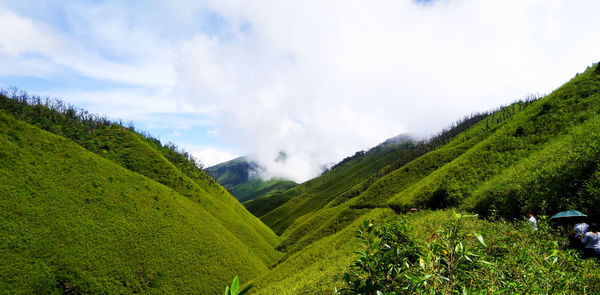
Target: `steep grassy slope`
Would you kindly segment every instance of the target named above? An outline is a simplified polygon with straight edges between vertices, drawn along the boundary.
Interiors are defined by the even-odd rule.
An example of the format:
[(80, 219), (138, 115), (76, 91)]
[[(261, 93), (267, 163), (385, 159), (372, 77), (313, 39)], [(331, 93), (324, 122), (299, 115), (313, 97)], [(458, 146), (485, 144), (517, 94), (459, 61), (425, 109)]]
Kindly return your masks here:
[(250, 175), (261, 169), (259, 165), (245, 157), (241, 157), (207, 168), (210, 175), (214, 178), (234, 196), (241, 202), (245, 202), (254, 199), (258, 197), (281, 192), (289, 190), (297, 185), (295, 182), (287, 180), (275, 178), (267, 180), (259, 178), (254, 178)]
[(551, 214), (559, 210), (584, 210), (589, 216), (600, 217), (600, 207), (596, 205), (600, 200), (600, 147), (600, 115), (574, 128), (570, 133), (546, 145), (544, 149), (517, 163), (496, 176), (479, 187), (467, 201), (464, 207), (478, 212), (485, 215), (517, 216), (522, 213), (522, 208), (528, 208), (541, 214)]
[(276, 233), (280, 234), (284, 231), (300, 217), (316, 212), (336, 197), (389, 164), (393, 162), (408, 150), (413, 144), (412, 142), (402, 142), (378, 147), (366, 153), (360, 152), (354, 156), (345, 160), (321, 176), (305, 183), (298, 187), (293, 189), (285, 194), (294, 195), (291, 199), (279, 207), (262, 216), (261, 220), (273, 229)]
[(224, 187), (227, 189), (229, 189), (239, 184), (241, 184), (250, 180), (250, 175), (251, 171), (255, 170), (259, 167), (255, 162), (251, 161), (245, 157), (238, 157), (238, 158), (222, 163), (212, 166), (206, 169), (212, 177)]
[[(121, 127), (115, 126), (108, 128), (103, 128), (95, 131), (93, 139), (83, 144), (89, 149), (133, 171), (148, 177), (171, 188), (199, 204), (235, 235), (247, 244), (254, 253), (268, 263), (274, 262), (279, 255), (272, 247), (278, 243), (278, 239), (271, 230), (246, 210), (241, 204), (219, 185), (209, 177), (202, 177), (190, 178), (164, 157), (159, 151), (137, 134)], [(100, 142), (105, 146), (110, 146), (110, 149), (96, 149)]]
[(298, 185), (298, 184), (292, 181), (280, 179), (263, 180), (258, 178), (240, 184), (233, 187), (229, 189), (230, 193), (234, 196), (241, 202), (243, 202), (257, 198), (257, 197), (286, 191)]
[[(577, 132), (572, 129), (579, 125), (588, 124), (587, 131), (596, 131), (597, 125), (586, 122), (598, 116), (600, 111), (600, 76), (593, 67), (580, 74), (548, 96), (536, 102), (532, 106), (517, 114), (498, 130), (455, 160), (441, 167), (417, 183), (396, 195), (388, 204), (403, 211), (409, 206), (430, 206), (441, 199), (451, 204), (459, 204), (474, 193), (478, 187), (497, 175), (507, 172), (509, 167), (542, 153), (545, 147), (559, 141), (571, 132)], [(589, 178), (595, 167), (593, 164), (586, 175), (572, 175), (572, 179)], [(582, 139), (590, 135), (580, 131), (574, 138)], [(545, 207), (545, 210), (559, 210), (560, 206)], [(592, 163), (598, 160), (593, 157), (586, 160)], [(513, 211), (511, 215), (513, 217), (521, 213)], [(542, 177), (541, 173), (527, 175)], [(537, 206), (529, 209), (537, 209), (542, 207)], [(557, 173), (565, 173), (568, 171), (557, 171)]]
[(217, 293), (235, 274), (246, 280), (266, 272), (266, 264), (241, 240), (198, 204), (167, 187), (87, 151), (73, 142), (18, 121), (0, 111), (0, 201), (2, 209), (0, 213), (0, 250), (3, 257), (0, 261), (0, 289), (8, 293), (53, 293), (72, 292), (109, 294), (143, 292), (160, 294), (169, 293)]
[[(335, 286), (341, 286), (342, 275), (355, 258), (353, 254), (360, 246), (360, 241), (355, 238), (355, 233), (362, 218), (356, 220), (335, 234), (322, 239), (306, 248), (302, 251), (291, 256), (287, 259), (274, 267), (266, 274), (253, 281), (255, 294), (332, 294)], [(376, 209), (365, 215), (363, 219), (385, 220), (394, 213), (389, 209)]]
[(247, 209), (251, 213), (259, 218), (279, 207), (291, 199), (301, 194), (302, 189), (297, 186), (283, 192), (278, 192), (269, 194), (244, 202), (243, 204)]
[[(541, 219), (538, 232), (534, 232), (526, 222), (489, 221), (473, 218), (462, 222), (461, 231), (466, 237), (463, 241), (463, 246), (481, 257), (485, 257), (486, 263), (475, 263), (462, 269), (477, 278), (469, 283), (474, 287), (466, 292), (470, 294), (509, 294), (522, 293), (537, 294), (554, 293), (577, 294), (585, 293), (594, 294), (600, 291), (600, 266), (593, 260), (582, 260), (575, 251), (566, 249), (567, 242), (562, 233)], [(423, 211), (415, 214), (397, 215), (390, 209), (376, 208), (339, 231), (312, 244), (276, 266), (268, 273), (254, 280), (254, 294), (331, 294), (345, 287), (343, 276), (359, 256), (356, 251), (364, 251), (364, 245), (354, 236), (361, 220), (368, 220), (377, 226), (402, 219), (409, 225), (408, 235), (415, 239), (425, 254), (427, 250), (427, 244), (440, 236), (440, 230), (447, 228), (454, 220), (452, 212), (443, 210), (435, 211)], [(480, 233), (486, 243), (485, 247), (478, 242), (474, 235), (468, 233)], [(527, 289), (514, 289), (517, 285)], [(445, 264), (436, 262), (436, 267)], [(420, 267), (418, 263), (413, 267)]]
[(167, 186), (197, 203), (217, 219), (219, 223), (244, 242), (254, 254), (260, 256), (268, 265), (276, 260), (280, 254), (272, 248), (278, 243), (278, 238), (273, 231), (251, 214), (233, 197), (209, 176), (196, 166), (193, 158), (171, 145), (164, 146), (156, 139), (134, 132), (132, 128), (126, 128), (121, 125), (88, 114), (72, 107), (63, 107), (61, 102), (43, 103), (34, 97), (21, 94), (11, 98), (0, 94), (0, 108), (18, 118), (59, 135), (67, 137), (89, 150), (126, 168)]
[[(401, 213), (413, 206), (433, 209), (458, 206), (484, 214), (518, 217), (531, 208), (538, 214), (552, 214), (559, 210), (578, 208), (598, 218), (597, 205), (600, 188), (600, 74), (595, 65), (543, 99), (514, 104), (501, 109), (456, 134), (442, 145), (406, 163), (381, 168), (368, 177), (352, 182), (356, 175), (341, 171), (337, 180), (353, 183), (326, 201), (318, 200), (321, 195), (309, 195), (305, 184), (274, 197), (288, 198), (282, 206), (261, 217), (283, 236), (279, 248), (286, 252), (275, 268), (282, 273), (266, 275), (256, 283), (269, 291), (282, 290), (287, 286), (295, 292), (318, 293), (330, 292), (331, 288), (310, 292), (310, 285), (324, 286), (321, 282), (340, 279), (341, 258), (351, 254), (337, 243), (352, 239), (348, 236), (341, 238), (339, 234), (346, 231), (358, 220), (366, 218), (380, 207), (390, 207)], [(310, 250), (320, 247), (322, 252), (334, 258), (323, 260), (310, 258)], [(328, 178), (320, 177), (306, 183), (313, 185), (327, 182)], [(244, 203), (248, 207), (259, 201), (266, 203), (273, 196)], [(277, 222), (287, 218), (294, 220), (282, 227)], [(318, 274), (295, 275), (306, 269)], [(435, 220), (420, 220), (435, 226)], [(300, 267), (302, 269), (289, 272), (288, 268)], [(270, 280), (270, 276), (283, 278), (280, 280)], [(340, 184), (332, 182), (327, 184), (333, 187)], [(309, 204), (311, 198), (319, 205)], [(339, 245), (333, 248), (326, 244)], [(311, 206), (320, 207), (314, 211)]]

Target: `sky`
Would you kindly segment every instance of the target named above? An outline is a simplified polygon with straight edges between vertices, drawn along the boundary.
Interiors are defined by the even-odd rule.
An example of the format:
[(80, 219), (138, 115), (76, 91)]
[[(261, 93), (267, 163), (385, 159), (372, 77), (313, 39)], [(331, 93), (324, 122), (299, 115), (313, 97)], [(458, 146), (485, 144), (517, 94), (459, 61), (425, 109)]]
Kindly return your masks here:
[[(94, 113), (129, 122), (166, 142), (175, 143), (201, 160), (206, 167), (246, 154), (266, 168), (263, 177), (280, 177), (301, 182), (318, 175), (324, 164), (333, 163), (401, 133), (409, 133), (423, 139), (470, 113), (490, 110), (533, 94), (547, 94), (600, 59), (600, 1), (592, 0), (434, 0), (360, 1), (356, 0), (302, 1), (177, 0), (173, 1), (60, 1), (0, 0), (0, 87), (15, 87), (43, 97), (55, 97)], [(285, 161), (277, 160), (281, 151), (287, 154)]]

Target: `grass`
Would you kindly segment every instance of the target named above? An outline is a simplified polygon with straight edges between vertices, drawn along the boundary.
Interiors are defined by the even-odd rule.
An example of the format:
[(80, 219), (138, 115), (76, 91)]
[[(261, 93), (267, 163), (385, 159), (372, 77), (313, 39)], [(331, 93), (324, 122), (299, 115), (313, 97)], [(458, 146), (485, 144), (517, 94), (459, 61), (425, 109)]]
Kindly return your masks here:
[[(93, 140), (83, 143), (88, 149), (130, 170), (148, 177), (171, 188), (199, 204), (235, 235), (241, 238), (252, 250), (257, 255), (267, 263), (272, 263), (280, 256), (272, 247), (278, 243), (278, 239), (269, 228), (252, 215), (233, 197), (219, 185), (207, 177), (194, 179), (185, 174), (163, 156), (158, 150), (154, 148), (139, 135), (124, 128), (114, 127), (100, 129), (94, 132)], [(109, 150), (105, 149), (97, 150), (95, 146), (111, 146)]]
[[(441, 188), (445, 189), (449, 197), (459, 203), (468, 198), (476, 191), (478, 187), (517, 163), (542, 151), (546, 145), (558, 140), (571, 131), (574, 127), (598, 116), (600, 109), (600, 76), (594, 72), (592, 67), (548, 96), (534, 103), (523, 111), (516, 114), (500, 128), (484, 140), (453, 161), (443, 166), (410, 187), (398, 193), (388, 204), (402, 210), (412, 206), (424, 206), (432, 198), (433, 192)], [(561, 208), (549, 207), (548, 210), (556, 210)], [(579, 136), (588, 136), (583, 133)]]
[(268, 270), (266, 263), (254, 253), (243, 238), (235, 235), (216, 218), (196, 202), (161, 184), (89, 152), (71, 141), (20, 122), (0, 112), (0, 194), (1, 198), (0, 229), (3, 237), (0, 241), (0, 248), (3, 258), (0, 262), (0, 289), (7, 293), (60, 293), (70, 291), (85, 293), (111, 293), (217, 293), (237, 274), (244, 282)]
[(575, 127), (571, 132), (549, 143), (540, 151), (518, 162), (478, 188), (470, 199), (465, 201), (465, 208), (476, 211), (484, 215), (494, 214), (504, 216), (516, 217), (521, 213), (519, 208), (529, 208), (541, 214), (552, 214), (559, 210), (584, 210), (588, 215), (596, 217), (600, 216), (600, 209), (596, 205), (600, 197), (597, 193), (600, 188), (598, 181), (600, 169), (600, 116), (597, 116)]
[(275, 178), (264, 180), (260, 178), (256, 178), (251, 174), (261, 168), (254, 162), (245, 157), (241, 157), (207, 168), (208, 173), (212, 176), (242, 203), (248, 201), (252, 200), (258, 197), (286, 191), (296, 186), (297, 183), (287, 180)]
[(298, 185), (295, 182), (276, 178), (268, 180), (264, 180), (257, 178), (248, 181), (237, 185), (228, 190), (234, 196), (241, 202), (246, 202), (246, 201), (254, 199), (259, 196), (264, 196), (270, 194), (278, 193), (286, 191)]
[[(600, 266), (595, 260), (583, 260), (577, 252), (566, 247), (568, 230), (547, 222), (545, 217), (539, 217), (539, 231), (533, 231), (530, 225), (525, 221), (510, 222), (502, 219), (492, 220), (469, 218), (462, 223), (461, 232), (467, 235), (463, 245), (478, 256), (477, 261), (487, 261), (468, 265), (465, 273), (459, 275), (466, 287), (469, 294), (510, 293), (529, 293), (594, 294), (600, 291)], [(376, 208), (361, 216), (333, 234), (320, 239), (273, 267), (270, 272), (254, 280), (253, 294), (330, 294), (345, 287), (343, 277), (358, 256), (355, 252), (362, 250), (362, 243), (354, 236), (362, 220), (371, 220), (377, 227), (400, 219), (405, 220), (411, 229), (408, 233), (424, 249), (440, 231), (453, 222), (453, 213), (447, 210), (431, 211), (425, 210), (415, 214), (397, 215), (391, 209)], [(481, 234), (486, 244), (482, 246), (475, 237), (474, 232)], [(440, 288), (437, 293), (444, 293)]]
[[(333, 291), (322, 283), (327, 275), (332, 282), (339, 282), (341, 275), (335, 259), (344, 261), (342, 252), (351, 250), (339, 246), (338, 238), (356, 246), (350, 236), (340, 237), (340, 233), (347, 232), (357, 221), (389, 207), (400, 213), (413, 206), (421, 209), (459, 206), (465, 210), (476, 211), (484, 215), (517, 218), (530, 208), (541, 214), (551, 214), (563, 209), (584, 208), (593, 216), (598, 217), (594, 204), (600, 191), (599, 147), (597, 138), (600, 133), (600, 74), (595, 72), (596, 64), (546, 97), (536, 101), (519, 102), (502, 108), (459, 132), (435, 149), (399, 166), (391, 158), (378, 163), (388, 163), (363, 174), (356, 172), (363, 168), (360, 156), (346, 161), (339, 168), (288, 191), (247, 202), (246, 206), (262, 214), (261, 219), (271, 226), (283, 238), (278, 248), (286, 252), (270, 273), (257, 280), (269, 292), (320, 294)], [(510, 266), (512, 273), (501, 272), (505, 277), (489, 284), (495, 288), (513, 288), (505, 284), (515, 281), (531, 285), (534, 291), (563, 284), (570, 290), (579, 290), (565, 274), (591, 281), (582, 268), (577, 268), (569, 273), (568, 268), (578, 261), (577, 255), (560, 247), (560, 254), (564, 263), (560, 270), (564, 274), (549, 281), (527, 279), (527, 269), (519, 266), (519, 261), (497, 256), (490, 258)], [(511, 253), (520, 259), (532, 258), (520, 262), (537, 267), (531, 273), (547, 269), (543, 255), (529, 253), (533, 251), (550, 255), (543, 247), (554, 247), (552, 239), (561, 239), (556, 236), (529, 238), (517, 233), (515, 236), (524, 241), (509, 245), (491, 236), (492, 241), (503, 245), (495, 250)], [(429, 238), (445, 222), (444, 211), (414, 215), (417, 235), (422, 234), (421, 240)], [(493, 236), (494, 231), (508, 233), (524, 229), (517, 224), (502, 221), (492, 222), (479, 220), (473, 223), (473, 227), (482, 227), (487, 235)], [(313, 259), (307, 254), (316, 249), (335, 258)], [(266, 214), (260, 209), (260, 205), (277, 208)], [(318, 274), (310, 276), (307, 269)], [(375, 162), (379, 154), (368, 161)], [(310, 292), (311, 284), (318, 287)], [(286, 285), (292, 292), (283, 291)], [(527, 249), (527, 243), (535, 245)], [(516, 251), (511, 246), (521, 247)], [(398, 152), (394, 157), (402, 158)], [(269, 275), (279, 279), (268, 279)]]
[[(270, 272), (252, 281), (254, 286), (252, 294), (332, 294), (336, 285), (341, 285), (343, 273), (354, 259), (353, 253), (361, 244), (354, 236), (360, 220), (356, 220), (333, 235), (323, 238), (307, 247), (300, 252), (296, 253), (281, 263), (272, 268)], [(394, 214), (390, 209), (374, 209), (364, 218), (379, 219), (386, 215)]]
[(132, 127), (125, 127), (121, 124), (112, 122), (88, 114), (84, 111), (78, 111), (73, 107), (63, 107), (64, 103), (58, 101), (53, 103), (41, 102), (37, 99), (23, 94), (15, 95), (12, 99), (1, 93), (0, 98), (0, 109), (22, 120), (58, 135), (67, 137), (87, 149), (133, 172), (138, 173), (166, 186), (197, 203), (233, 234), (241, 238), (248, 247), (267, 264), (275, 262), (281, 255), (273, 248), (280, 241), (274, 232), (253, 215), (221, 186), (197, 166), (197, 162), (187, 153), (178, 149), (174, 144), (163, 145), (157, 140), (148, 135), (135, 132)]
[[(410, 207), (419, 207), (421, 213), (404, 215), (414, 238), (426, 249), (441, 236), (440, 231), (453, 222), (450, 211), (428, 211), (453, 207), (479, 212), (491, 220), (469, 219), (464, 225), (464, 232), (477, 231), (483, 235), (488, 246), (479, 247), (474, 236), (467, 236), (466, 245), (491, 264), (470, 264), (459, 285), (469, 292), (539, 293), (543, 292), (598, 293), (600, 268), (592, 260), (581, 261), (575, 252), (565, 249), (564, 235), (540, 218), (540, 230), (534, 233), (525, 222), (513, 222), (529, 209), (545, 215), (564, 209), (584, 209), (595, 218), (600, 217), (596, 204), (600, 188), (600, 77), (596, 64), (543, 99), (510, 105), (486, 116), (476, 116), (451, 129), (430, 146), (409, 143), (377, 148), (348, 158), (323, 175), (284, 192), (276, 192), (243, 204), (261, 219), (254, 218), (226, 190), (201, 171), (182, 152), (118, 125), (69, 119), (69, 112), (45, 114), (43, 108), (23, 111), (24, 106), (1, 102), (7, 112), (74, 141), (49, 134), (0, 113), (0, 191), (2, 208), (0, 229), (6, 238), (0, 241), (0, 250), (7, 259), (0, 261), (3, 289), (11, 293), (61, 293), (72, 288), (90, 293), (216, 293), (237, 274), (243, 283), (252, 280), (255, 294), (325, 294), (344, 286), (343, 276), (362, 244), (353, 235), (363, 219), (382, 224), (395, 220)], [(443, 274), (442, 263), (422, 271), (432, 274), (424, 282)], [(252, 184), (250, 191), (262, 186)], [(285, 251), (283, 256), (272, 247)]]
[(287, 202), (266, 214), (261, 216), (260, 219), (278, 234), (281, 234), (299, 218), (306, 215), (314, 213), (326, 205), (337, 196), (343, 193), (374, 173), (385, 167), (393, 162), (408, 150), (412, 143), (408, 142), (396, 144), (389, 148), (376, 148), (371, 151), (361, 155), (356, 156), (347, 160), (341, 165), (325, 173), (321, 176), (305, 183), (285, 194), (297, 195), (290, 198)]

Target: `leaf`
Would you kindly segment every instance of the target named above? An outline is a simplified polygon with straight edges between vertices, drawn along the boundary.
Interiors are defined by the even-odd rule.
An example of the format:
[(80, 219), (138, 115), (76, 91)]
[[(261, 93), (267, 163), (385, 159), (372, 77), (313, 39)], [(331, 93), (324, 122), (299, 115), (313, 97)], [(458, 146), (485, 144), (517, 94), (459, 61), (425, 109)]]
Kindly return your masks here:
[(231, 291), (230, 289), (231, 295), (238, 295), (239, 285), (239, 278), (236, 276), (233, 280), (231, 287)]
[(479, 260), (479, 262), (490, 265), (494, 265), (496, 264), (483, 260)]
[(246, 293), (252, 288), (253, 284), (251, 284), (249, 285), (239, 292), (238, 295), (242, 295)]
[(485, 247), (487, 247), (487, 246), (482, 235), (476, 232), (474, 234), (482, 245)]
[(229, 286), (226, 286), (225, 292), (224, 295), (230, 295), (230, 291)]

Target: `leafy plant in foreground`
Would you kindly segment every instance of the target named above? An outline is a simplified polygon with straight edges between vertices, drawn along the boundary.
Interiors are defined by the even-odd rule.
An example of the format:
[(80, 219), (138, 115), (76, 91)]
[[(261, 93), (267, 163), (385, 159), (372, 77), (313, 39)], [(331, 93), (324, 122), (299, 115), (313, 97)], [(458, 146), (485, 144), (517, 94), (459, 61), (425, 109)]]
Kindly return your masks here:
[(477, 216), (453, 213), (454, 219), (446, 226), (435, 233), (425, 245), (419, 245), (410, 235), (410, 228), (406, 221), (401, 219), (376, 229), (371, 221), (363, 221), (356, 237), (363, 241), (366, 250), (356, 252), (359, 256), (352, 266), (350, 271), (344, 274), (344, 280), (348, 287), (339, 291), (340, 294), (392, 294), (407, 293), (453, 294), (458, 289), (466, 290), (465, 284), (468, 280), (470, 269), (477, 267), (477, 262), (490, 263), (480, 259), (475, 250), (469, 247), (464, 243), (467, 238), (475, 237), (485, 247), (485, 242), (481, 234), (465, 232), (462, 225), (463, 219)]
[(467, 238), (476, 237), (481, 245), (486, 246), (484, 239), (480, 234), (473, 232), (466, 232), (463, 227), (464, 219), (476, 217), (478, 215), (466, 215), (454, 212), (452, 221), (442, 229), (436, 232), (425, 246), (419, 258), (418, 268), (407, 276), (411, 283), (412, 292), (428, 291), (435, 294), (440, 292), (446, 294), (452, 294), (459, 288), (466, 292), (465, 282), (467, 282), (471, 269), (477, 268), (477, 262), (490, 263), (481, 259), (480, 255), (477, 254), (475, 249), (470, 247), (465, 243)]
[(224, 294), (227, 295), (242, 295), (248, 292), (252, 286), (252, 284), (248, 285), (248, 286), (241, 290), (239, 290), (239, 278), (236, 276), (233, 280), (231, 286), (226, 286), (226, 288)]
[(380, 228), (376, 228), (371, 221), (365, 220), (362, 223), (356, 237), (360, 239), (365, 246), (365, 250), (356, 252), (359, 256), (352, 266), (350, 272), (345, 273), (344, 280), (349, 287), (338, 292), (341, 294), (378, 294), (382, 292), (385, 294), (393, 294), (401, 289), (402, 283), (406, 281), (404, 274), (416, 259), (418, 250), (415, 242), (411, 236), (409, 236), (410, 229), (407, 223), (403, 220), (397, 220), (396, 222), (384, 225)]

